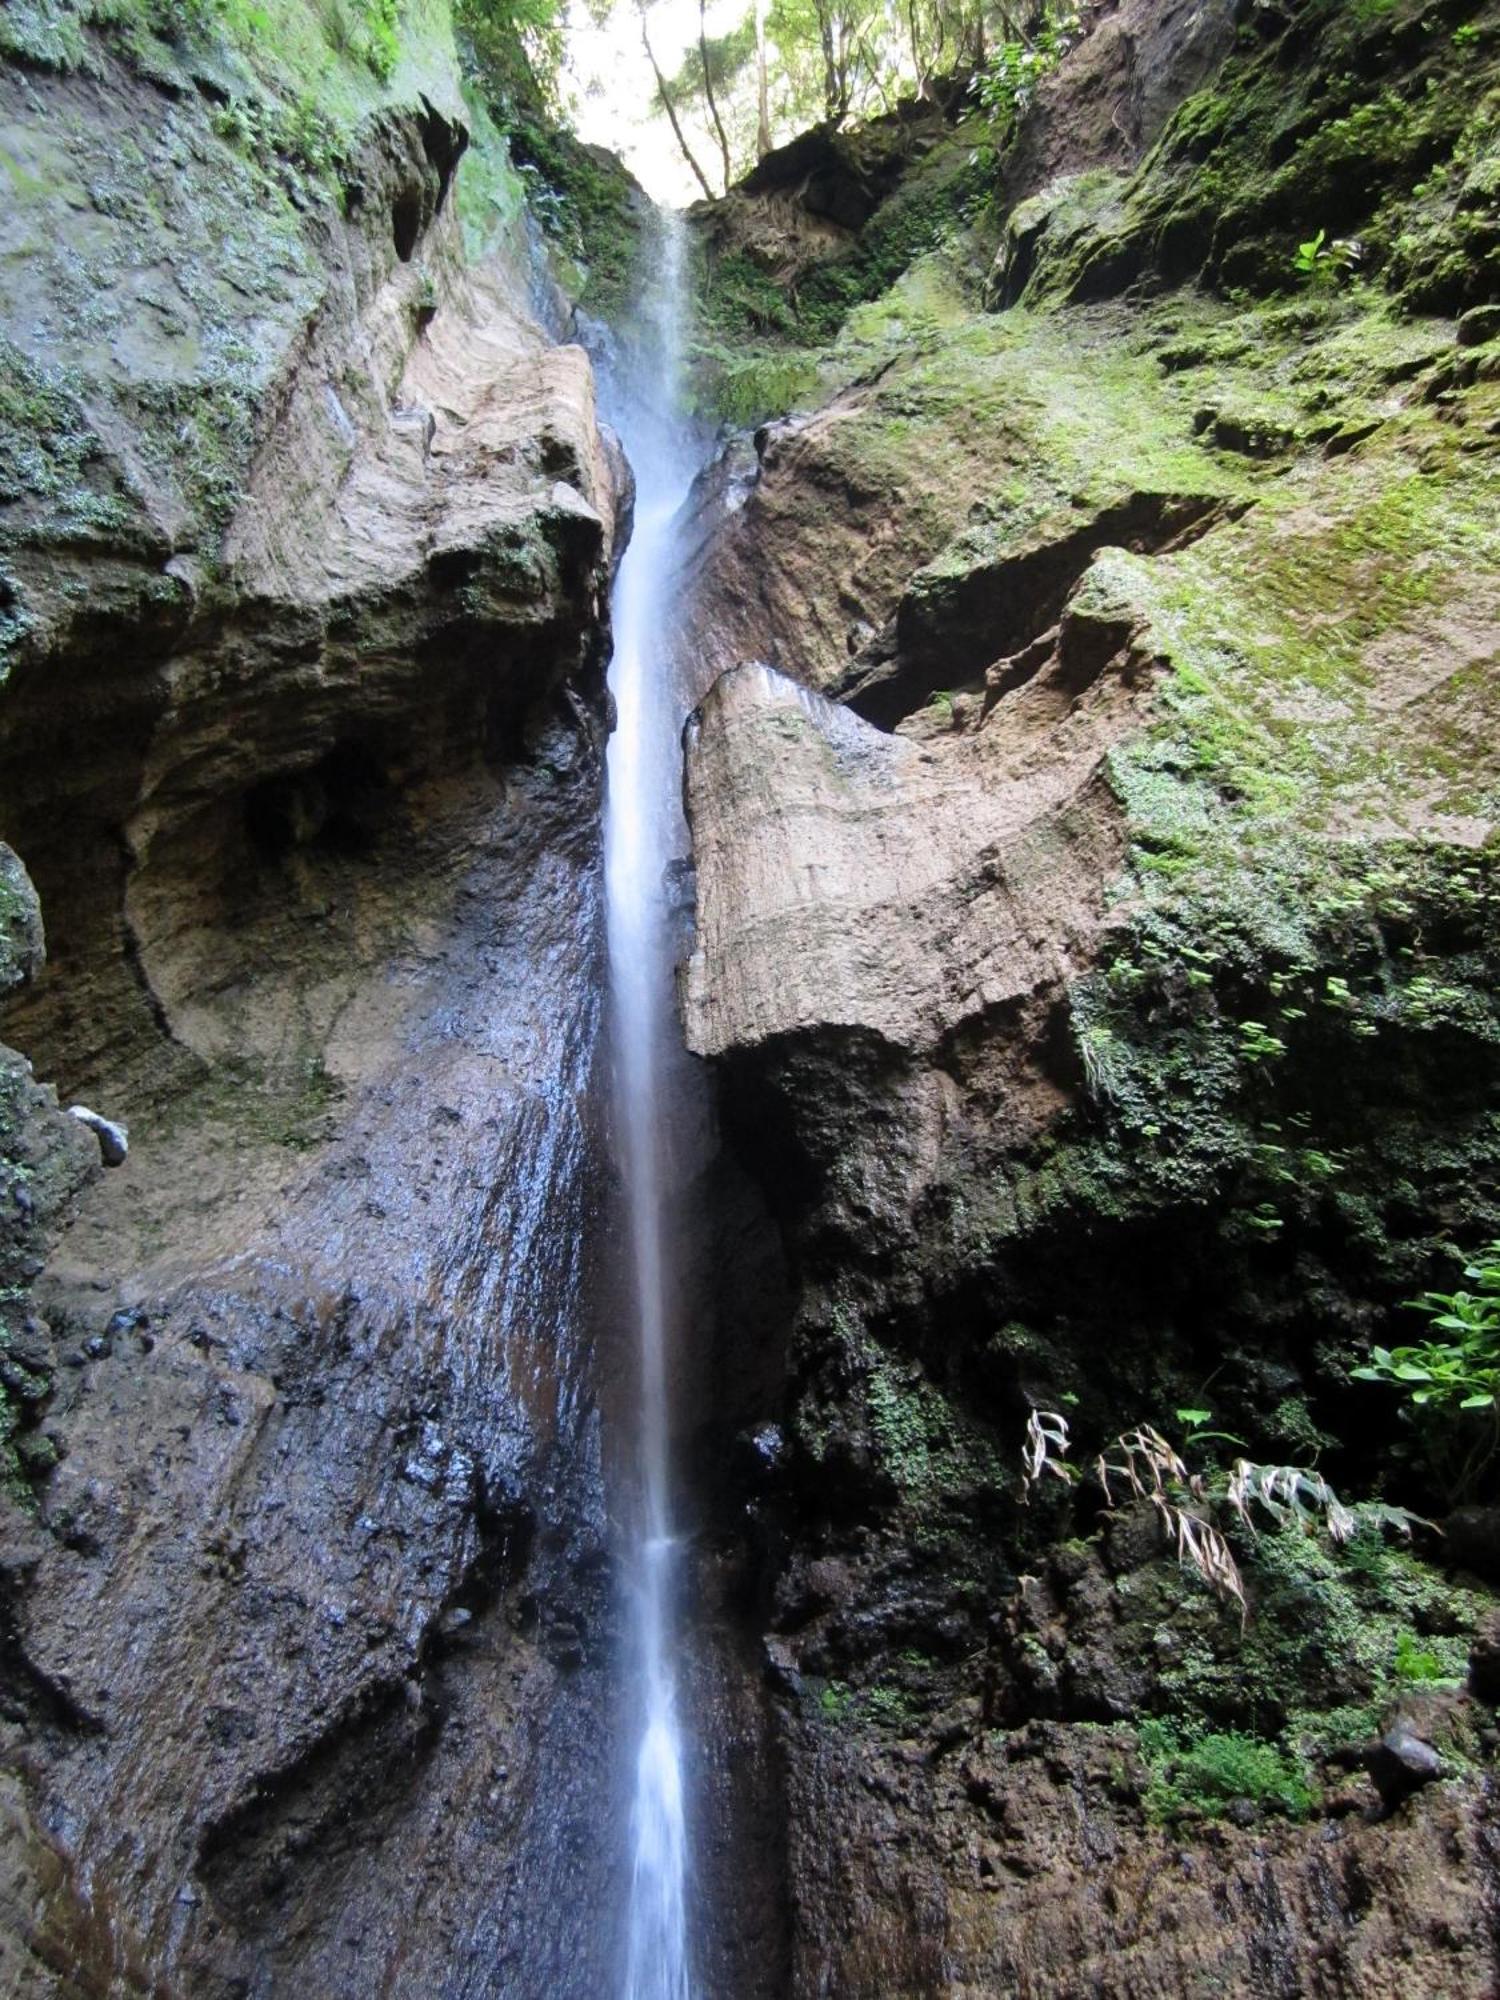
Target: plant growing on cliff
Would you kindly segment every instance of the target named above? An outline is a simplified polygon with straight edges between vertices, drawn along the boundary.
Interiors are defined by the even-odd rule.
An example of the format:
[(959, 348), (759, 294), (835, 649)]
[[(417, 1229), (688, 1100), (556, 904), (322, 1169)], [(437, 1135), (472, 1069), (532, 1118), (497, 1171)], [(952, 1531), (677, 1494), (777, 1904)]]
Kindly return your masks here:
[(1187, 1817), (1219, 1818), (1237, 1801), (1298, 1819), (1310, 1811), (1316, 1797), (1299, 1763), (1271, 1743), (1238, 1731), (1218, 1731), (1190, 1740), (1168, 1724), (1154, 1720), (1140, 1724), (1137, 1737), (1151, 1776), (1143, 1800), (1149, 1818), (1168, 1824)]
[(1444, 1663), (1439, 1654), (1429, 1646), (1424, 1646), (1413, 1633), (1403, 1630), (1397, 1636), (1393, 1661), (1395, 1676), (1402, 1682), (1420, 1685), (1440, 1682), (1447, 1678)]
[(1357, 1379), (1392, 1384), (1404, 1393), (1428, 1463), (1446, 1499), (1453, 1503), (1470, 1496), (1500, 1450), (1500, 1240), (1493, 1240), (1462, 1271), (1474, 1288), (1447, 1294), (1429, 1291), (1407, 1304), (1427, 1316), (1434, 1338), (1395, 1348), (1373, 1347), (1369, 1362), (1351, 1371)]
[(1059, 1413), (1034, 1409), (1029, 1413), (1023, 1453), (1023, 1501), (1029, 1503), (1032, 1489), (1047, 1472), (1070, 1485), (1077, 1477), (1077, 1469), (1066, 1460), (1070, 1441), (1068, 1421)]
[[(1180, 1453), (1158, 1429), (1146, 1422), (1120, 1434), (1095, 1459), (1094, 1477), (1110, 1510), (1126, 1498), (1150, 1502), (1183, 1567), (1196, 1573), (1223, 1602), (1237, 1606), (1243, 1625), (1249, 1610), (1243, 1574), (1215, 1513), (1231, 1514), (1248, 1536), (1256, 1535), (1256, 1512), (1267, 1515), (1277, 1528), (1294, 1527), (1307, 1538), (1323, 1535), (1338, 1548), (1347, 1545), (1361, 1527), (1409, 1536), (1415, 1516), (1379, 1501), (1348, 1507), (1319, 1472), (1302, 1467), (1263, 1465), (1238, 1457), (1227, 1475), (1221, 1469), (1190, 1470)], [(1029, 1502), (1032, 1490), (1048, 1472), (1069, 1484), (1080, 1476), (1066, 1456), (1070, 1443), (1069, 1424), (1059, 1413), (1033, 1409), (1029, 1416), (1023, 1454), (1023, 1500)]]
[(1114, 1484), (1124, 1487), (1135, 1498), (1150, 1501), (1183, 1566), (1196, 1572), (1222, 1600), (1237, 1604), (1243, 1620), (1248, 1610), (1241, 1574), (1223, 1533), (1204, 1515), (1210, 1497), (1202, 1475), (1192, 1474), (1171, 1444), (1151, 1425), (1145, 1424), (1120, 1435), (1096, 1461), (1096, 1475), (1109, 1507), (1115, 1506)]
[(563, 9), (559, 0), (454, 0), (453, 15), (465, 64), (496, 104), (511, 112), (555, 112), (558, 102), (558, 80), (564, 54)]
[(1299, 243), (1292, 261), (1294, 273), (1312, 284), (1333, 282), (1339, 276), (1352, 274), (1364, 259), (1364, 245), (1356, 238), (1338, 238), (1328, 241), (1325, 230), (1319, 229), (1313, 238)]
[(1040, 21), (1028, 38), (1005, 40), (994, 49), (989, 61), (975, 79), (974, 92), (991, 128), (992, 142), (998, 147), (1009, 143), (1039, 84), (1058, 64), (1080, 36), (1082, 25), (1077, 9), (1063, 0), (1063, 4), (1051, 4), (1043, 8)]

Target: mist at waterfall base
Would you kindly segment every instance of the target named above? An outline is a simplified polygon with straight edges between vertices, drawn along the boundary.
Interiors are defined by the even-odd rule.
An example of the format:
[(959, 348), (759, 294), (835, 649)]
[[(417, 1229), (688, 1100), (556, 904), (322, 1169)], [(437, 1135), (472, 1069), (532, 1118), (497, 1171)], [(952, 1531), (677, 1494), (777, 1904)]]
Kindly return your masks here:
[(690, 2000), (692, 1985), (688, 1943), (687, 1830), (676, 1678), (673, 1597), (676, 1565), (669, 1460), (668, 1364), (674, 1333), (670, 1147), (673, 1080), (683, 1065), (674, 1009), (672, 926), (667, 894), (668, 865), (687, 848), (680, 803), (680, 735), (684, 712), (668, 644), (677, 561), (676, 520), (697, 468), (697, 456), (678, 409), (682, 238), (679, 218), (665, 214), (649, 297), (641, 301), (650, 337), (612, 356), (600, 374), (605, 411), (625, 447), (637, 483), (633, 532), (616, 581), (613, 610), (614, 652), (609, 677), (617, 717), (607, 750), (605, 857), (616, 1150), (625, 1211), (628, 1281), (623, 1288), (635, 1323), (640, 1367), (638, 1498), (630, 1552), (631, 1685), (638, 1742), (631, 1813), (632, 1858), (622, 1988), (625, 2000)]

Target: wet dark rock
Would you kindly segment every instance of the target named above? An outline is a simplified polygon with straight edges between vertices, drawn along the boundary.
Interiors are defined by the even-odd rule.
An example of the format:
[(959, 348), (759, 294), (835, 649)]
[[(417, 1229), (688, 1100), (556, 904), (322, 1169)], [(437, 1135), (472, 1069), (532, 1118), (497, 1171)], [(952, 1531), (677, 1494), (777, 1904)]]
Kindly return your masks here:
[(1444, 1776), (1443, 1760), (1437, 1750), (1408, 1726), (1399, 1723), (1390, 1729), (1367, 1754), (1366, 1762), (1370, 1777), (1387, 1811), (1393, 1811), (1420, 1789)]
[(1479, 1700), (1494, 1706), (1500, 1706), (1500, 1610), (1489, 1615), (1476, 1634), (1470, 1653), (1468, 1678), (1470, 1689)]
[[(0, 1288), (22, 1292), (70, 1224), (43, 1284), (45, 1318), (7, 1310), (0, 1367), (10, 1371), (0, 1535), (0, 1853), (21, 1894), (0, 1909), (0, 1985), (30, 2000), (85, 1986), (360, 1999), (400, 1960), (413, 1993), (481, 1977), (486, 1990), (589, 2000), (612, 1983), (610, 1860), (623, 1838), (599, 1792), (613, 1750), (606, 1665), (613, 1578), (577, 1552), (607, 1518), (593, 1337), (596, 1051), (600, 978), (599, 787), (613, 491), (583, 355), (543, 343), (503, 271), (464, 276), (450, 183), (464, 135), (444, 110), (394, 98), (351, 137), (362, 198), (346, 218), (325, 198), (293, 210), (217, 132), (198, 92), (171, 101), (114, 60), (86, 78), (0, 69), (0, 122), (47, 138), (81, 182), (129, 181), (129, 230), (91, 210), (91, 325), (83, 345), (53, 286), (77, 282), (48, 255), (31, 256), (4, 330), (82, 375), (111, 442), (89, 439), (90, 502), (126, 522), (114, 539), (35, 526), (3, 555), (7, 684), (0, 743), (5, 829), (38, 881), (53, 953), (46, 969), (25, 872), (0, 852), (0, 984), (15, 988), (6, 1030), (86, 1102), (131, 1106), (130, 1169), (101, 1177), (102, 1121), (68, 1118), (21, 1058), (0, 1050), (0, 1141), (7, 1172)], [(242, 356), (231, 385), (194, 374), (133, 289), (143, 268), (193, 323), (192, 354)], [(422, 270), (437, 271), (438, 311), (416, 340), (412, 298)], [(213, 439), (211, 520), (190, 446)], [(391, 396), (421, 415), (390, 423)], [(492, 1768), (516, 1781), (490, 1801)]]
[(1458, 343), (1462, 346), (1481, 345), (1500, 335), (1500, 303), (1490, 303), (1471, 307), (1459, 316), (1457, 327)]
[(1492, 1582), (1500, 1582), (1500, 1506), (1471, 1505), (1454, 1510), (1443, 1522), (1445, 1549), (1448, 1559), (1455, 1567), (1468, 1570)]
[(7, 1329), (4, 1344), (5, 1355), (25, 1368), (38, 1372), (50, 1368), (55, 1358), (55, 1349), (48, 1330), (44, 1323), (29, 1315), (17, 1329)]
[(18, 854), (0, 842), (0, 992), (32, 981), (45, 963), (45, 943), (40, 903), (35, 888)]

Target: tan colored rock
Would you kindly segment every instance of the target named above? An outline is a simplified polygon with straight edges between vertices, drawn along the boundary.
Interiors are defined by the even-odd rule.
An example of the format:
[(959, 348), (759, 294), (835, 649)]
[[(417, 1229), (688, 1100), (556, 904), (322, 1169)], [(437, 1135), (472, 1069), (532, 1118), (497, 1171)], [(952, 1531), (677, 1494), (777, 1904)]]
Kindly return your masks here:
[(969, 735), (892, 736), (763, 666), (750, 665), (720, 677), (689, 727), (686, 792), (697, 866), (698, 930), (683, 989), (690, 1045), (707, 1056), (822, 1027), (863, 1029), (910, 1052), (930, 1051), (963, 1022), (1062, 985), (1099, 918), (1098, 895), (1118, 852), (1113, 807), (1098, 779), (1099, 759), (1130, 713), (1134, 695), (1113, 676), (1074, 703), (1041, 676), (1000, 724)]

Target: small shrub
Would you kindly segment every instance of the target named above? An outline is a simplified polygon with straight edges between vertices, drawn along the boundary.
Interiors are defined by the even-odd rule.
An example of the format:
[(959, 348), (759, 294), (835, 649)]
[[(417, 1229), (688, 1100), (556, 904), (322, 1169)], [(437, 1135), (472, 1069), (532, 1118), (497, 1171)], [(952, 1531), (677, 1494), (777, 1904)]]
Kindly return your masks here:
[(1373, 1347), (1369, 1363), (1350, 1371), (1357, 1379), (1392, 1384), (1404, 1393), (1430, 1466), (1446, 1498), (1453, 1503), (1470, 1496), (1500, 1449), (1500, 1240), (1495, 1240), (1463, 1272), (1476, 1289), (1446, 1294), (1428, 1292), (1407, 1304), (1428, 1316), (1434, 1338), (1398, 1348)]
[(1031, 39), (1004, 41), (995, 50), (987, 66), (975, 77), (974, 92), (991, 128), (992, 146), (1003, 147), (1012, 137), (1040, 82), (1055, 68), (1081, 34), (1082, 24), (1078, 11), (1064, 0), (1059, 4), (1049, 4), (1041, 10), (1040, 22)]
[(1356, 238), (1337, 238), (1328, 242), (1325, 230), (1319, 229), (1313, 238), (1299, 243), (1292, 261), (1295, 274), (1312, 283), (1326, 283), (1356, 271), (1364, 259), (1364, 246)]
[(1246, 1800), (1261, 1810), (1299, 1819), (1311, 1811), (1316, 1798), (1300, 1764), (1274, 1744), (1237, 1731), (1213, 1732), (1185, 1742), (1168, 1724), (1143, 1723), (1137, 1735), (1151, 1774), (1144, 1801), (1149, 1818), (1167, 1823), (1188, 1816), (1219, 1818), (1235, 1801)]
[(818, 1707), (823, 1718), (829, 1721), (843, 1721), (848, 1719), (853, 1712), (854, 1698), (852, 1690), (843, 1682), (829, 1681), (820, 1689), (818, 1696)]
[(1448, 1677), (1443, 1662), (1437, 1653), (1426, 1647), (1410, 1632), (1403, 1631), (1397, 1635), (1394, 1660), (1395, 1672), (1400, 1680), (1417, 1683), (1440, 1681)]

